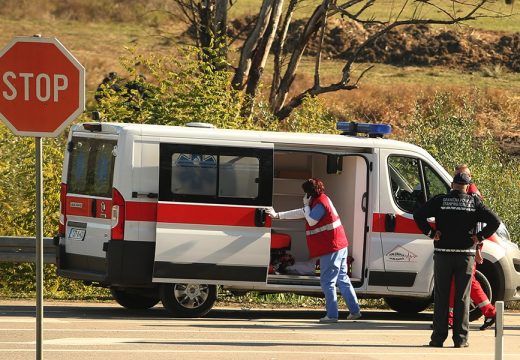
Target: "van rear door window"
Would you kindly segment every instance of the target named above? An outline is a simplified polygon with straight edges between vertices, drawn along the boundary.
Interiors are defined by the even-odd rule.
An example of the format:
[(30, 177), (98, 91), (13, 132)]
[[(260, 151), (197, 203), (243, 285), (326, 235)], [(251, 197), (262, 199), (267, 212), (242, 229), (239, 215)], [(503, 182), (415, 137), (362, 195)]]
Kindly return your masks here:
[(102, 197), (111, 197), (113, 174), (115, 159), (115, 151), (117, 144), (116, 140), (97, 139), (78, 137), (73, 137), (72, 142), (72, 148), (69, 158), (67, 185), (68, 192), (78, 194)]

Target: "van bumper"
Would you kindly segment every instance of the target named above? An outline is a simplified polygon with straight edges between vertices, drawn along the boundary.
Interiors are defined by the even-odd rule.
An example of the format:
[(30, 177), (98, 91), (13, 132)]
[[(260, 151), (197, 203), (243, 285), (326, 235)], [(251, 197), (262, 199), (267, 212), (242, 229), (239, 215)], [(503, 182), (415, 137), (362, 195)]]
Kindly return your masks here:
[(152, 281), (153, 261), (155, 252), (155, 243), (151, 242), (135, 241), (110, 241), (105, 245), (106, 253), (106, 257), (102, 258), (70, 253), (67, 253), (65, 245), (59, 244), (57, 247), (57, 274), (66, 278), (88, 282), (97, 283), (103, 286), (136, 287), (149, 287), (153, 286)]

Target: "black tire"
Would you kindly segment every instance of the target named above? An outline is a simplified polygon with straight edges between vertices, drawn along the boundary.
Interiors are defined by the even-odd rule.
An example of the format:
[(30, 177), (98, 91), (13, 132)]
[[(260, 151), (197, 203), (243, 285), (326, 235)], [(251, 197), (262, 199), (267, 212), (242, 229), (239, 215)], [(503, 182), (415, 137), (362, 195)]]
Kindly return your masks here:
[(417, 299), (407, 298), (389, 297), (385, 297), (384, 299), (387, 305), (393, 310), (401, 314), (416, 314), (423, 311), (431, 305), (432, 301), (431, 299)]
[(116, 302), (122, 306), (128, 309), (137, 310), (143, 310), (151, 308), (155, 306), (160, 300), (155, 296), (142, 293), (128, 289), (121, 289), (111, 288), (111, 293)]
[(213, 306), (217, 298), (217, 291), (215, 285), (199, 284), (162, 284), (160, 292), (160, 299), (165, 309), (172, 315), (176, 317), (191, 318), (201, 317), (207, 314)]
[[(493, 292), (492, 287), (488, 279), (483, 273), (478, 270), (476, 270), (475, 274), (475, 278), (480, 284), (484, 292), (492, 303), (496, 302), (493, 298)], [(470, 307), (469, 320), (472, 321), (478, 320), (482, 315), (482, 313), (478, 307), (478, 305), (471, 302)]]

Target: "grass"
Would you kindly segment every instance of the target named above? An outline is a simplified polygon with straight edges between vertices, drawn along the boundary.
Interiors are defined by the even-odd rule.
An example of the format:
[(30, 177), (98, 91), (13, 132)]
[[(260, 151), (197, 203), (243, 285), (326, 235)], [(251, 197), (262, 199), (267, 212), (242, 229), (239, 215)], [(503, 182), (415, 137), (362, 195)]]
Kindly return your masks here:
[[(480, 17), (461, 26), (468, 26), (472, 28), (486, 30), (506, 32), (520, 32), (520, 16), (519, 9), (514, 5), (508, 5), (502, 0), (499, 1), (491, 1), (486, 5), (485, 12), (481, 11), (480, 16), (485, 15), (487, 17)], [(374, 5), (364, 13), (364, 19), (370, 19), (374, 18), (384, 21), (391, 21), (411, 16), (415, 13), (416, 17), (423, 18), (431, 17), (438, 18), (445, 18), (445, 15), (435, 8), (426, 6), (423, 2), (412, 2), (404, 0), (397, 1), (391, 0), (385, 0), (381, 1), (376, 1)], [(239, 18), (252, 15), (258, 12), (258, 10), (263, 0), (248, 0), (246, 1), (239, 1), (230, 9), (230, 16)], [(302, 2), (298, 7), (293, 17), (297, 19), (307, 18), (322, 1), (316, 0), (308, 0)], [(468, 11), (468, 6), (460, 5), (452, 7), (453, 2), (448, 0), (439, 0), (433, 2), (448, 10), (454, 16), (460, 16), (463, 10)], [(352, 12), (359, 9), (366, 2), (363, 2), (356, 7), (352, 8)], [(404, 3), (408, 4), (405, 11), (400, 11)], [(476, 2), (466, 2), (471, 4)]]

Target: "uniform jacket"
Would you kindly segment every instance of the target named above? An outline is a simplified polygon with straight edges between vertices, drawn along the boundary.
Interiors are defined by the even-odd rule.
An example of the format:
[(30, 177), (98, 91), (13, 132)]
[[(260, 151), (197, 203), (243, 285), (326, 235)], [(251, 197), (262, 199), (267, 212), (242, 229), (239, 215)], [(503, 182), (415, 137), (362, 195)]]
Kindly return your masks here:
[(436, 229), (441, 232), (441, 236), (440, 240), (434, 242), (434, 247), (440, 249), (470, 249), (474, 245), (471, 237), (478, 222), (487, 223), (476, 235), (480, 241), (490, 236), (496, 231), (500, 224), (500, 219), (490, 210), (485, 206), (479, 197), (455, 190), (452, 190), (449, 194), (436, 196), (414, 212), (414, 219), (423, 233), (433, 238), (435, 231), (428, 222), (427, 218), (431, 217), (435, 218)]
[(321, 256), (340, 250), (348, 246), (348, 240), (336, 210), (331, 201), (325, 194), (322, 194), (317, 197), (312, 197), (310, 204), (311, 208), (320, 203), (325, 209), (325, 215), (313, 226), (311, 226), (306, 223), (306, 235), (310, 258)]

